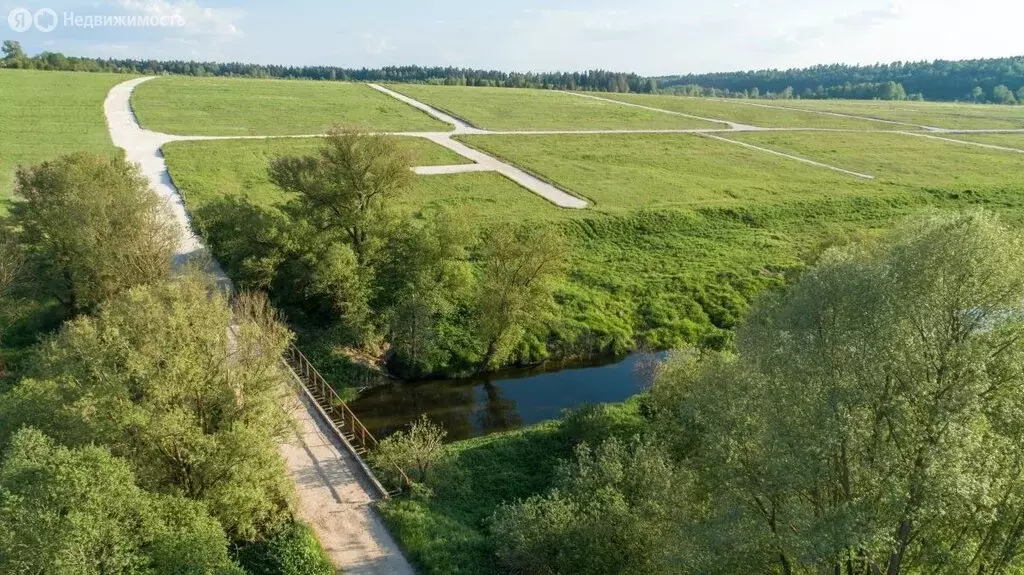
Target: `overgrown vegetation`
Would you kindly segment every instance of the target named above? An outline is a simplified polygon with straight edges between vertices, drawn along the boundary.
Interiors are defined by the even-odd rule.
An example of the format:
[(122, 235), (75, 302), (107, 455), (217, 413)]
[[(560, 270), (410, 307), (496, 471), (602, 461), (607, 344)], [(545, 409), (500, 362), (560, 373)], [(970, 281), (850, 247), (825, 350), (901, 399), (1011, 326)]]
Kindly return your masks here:
[(621, 406), (591, 407), (572, 414), (562, 421), (541, 424), (522, 430), (462, 441), (445, 446), (442, 458), (435, 466), (426, 485), (417, 485), (409, 497), (400, 498), (381, 504), (381, 510), (389, 526), (412, 561), (427, 574), (486, 574), (495, 572), (496, 541), (490, 535), (491, 516), (502, 504), (544, 493), (552, 486), (556, 470), (573, 452), (573, 446), (584, 440), (600, 442), (613, 436), (627, 440), (643, 426), (638, 403), (632, 402)]
[[(259, 297), (242, 296), (235, 311), (209, 278), (192, 271), (172, 278), (171, 263), (178, 239), (162, 206), (132, 166), (100, 156), (77, 154), (19, 170), (18, 191), (23, 199), (8, 219), (0, 257), (3, 317), (17, 319), (4, 325), (4, 344), (22, 347), (18, 363), (10, 365), (0, 398), (0, 571), (54, 573), (243, 573), (232, 556), (261, 544), (281, 550), (281, 561), (298, 573), (325, 573), (323, 553), (309, 536), (295, 537), (290, 508), (292, 489), (276, 447), (294, 431), (279, 403), (283, 392), (280, 357), (291, 336)], [(240, 323), (230, 334), (227, 329), (236, 317)]]
[[(398, 220), (411, 220), (418, 232), (404, 237), (427, 251), (417, 257), (422, 263), (436, 257), (436, 228), (451, 229), (449, 236), (468, 238), (503, 222), (520, 221), (530, 226), (556, 225), (564, 239), (567, 274), (553, 285), (554, 305), (522, 337), (505, 364), (531, 363), (550, 358), (622, 353), (641, 347), (660, 349), (699, 344), (715, 348), (728, 345), (731, 331), (759, 292), (781, 284), (830, 242), (877, 233), (927, 206), (950, 210), (980, 204), (1017, 219), (1021, 200), (1015, 154), (897, 134), (772, 134), (738, 134), (731, 137), (877, 176), (869, 182), (722, 142), (689, 135), (482, 136), (466, 138), (472, 144), (503, 156), (596, 203), (589, 210), (561, 210), (493, 173), (419, 177), (387, 202)], [(280, 256), (262, 259), (290, 241), (286, 205), (295, 198), (272, 184), (265, 170), (276, 155), (309, 155), (323, 142), (260, 142), (191, 142), (167, 146), (167, 160), (198, 226), (222, 262), (239, 262), (228, 267), (235, 279), (261, 277), (265, 266), (297, 259)], [(473, 369), (482, 362), (479, 353), (446, 355), (445, 349), (470, 349), (469, 338), (445, 320), (430, 331), (402, 332), (388, 318), (393, 365), (401, 354), (415, 356), (425, 372)], [(332, 382), (373, 383), (367, 373), (353, 370), (334, 344), (339, 338), (309, 331), (300, 335), (303, 348), (312, 351)], [(415, 310), (471, 297), (458, 280), (425, 300), (402, 296), (409, 305), (400, 312), (408, 321), (416, 318)], [(468, 273), (480, 278), (479, 250), (472, 249), (442, 276), (416, 275), (419, 286)], [(399, 241), (386, 250), (397, 258), (414, 252)], [(298, 325), (304, 316), (290, 309), (289, 317)], [(401, 264), (398, 269), (434, 269)], [(446, 240), (445, 245), (460, 247), (462, 241)]]
[(1023, 237), (990, 213), (972, 213), (919, 218), (882, 237), (830, 249), (789, 289), (768, 293), (740, 325), (732, 352), (680, 351), (659, 372), (653, 391), (621, 407), (589, 408), (570, 415), (564, 422), (452, 445), (427, 487), (417, 488), (411, 498), (385, 504), (384, 513), (411, 555), (429, 573), (505, 572), (516, 573), (640, 573), (835, 572), (938, 573), (1017, 572), (1022, 561), (1021, 402), (1024, 325), (1019, 303), (1024, 295)]
[(553, 305), (552, 292), (564, 270), (565, 251), (560, 233), (551, 227), (501, 225), (482, 234), (459, 214), (442, 209), (419, 221), (391, 208), (392, 200), (406, 191), (413, 179), (408, 159), (393, 138), (340, 129), (332, 133), (314, 155), (280, 156), (269, 163), (268, 176), (286, 201), (269, 210), (245, 199), (226, 198), (196, 210), (200, 227), (206, 232), (218, 260), (241, 288), (268, 290), (299, 327), (352, 356), (363, 356), (375, 363), (386, 361), (391, 372), (413, 377), (496, 368), (519, 360), (527, 334), (543, 321)]

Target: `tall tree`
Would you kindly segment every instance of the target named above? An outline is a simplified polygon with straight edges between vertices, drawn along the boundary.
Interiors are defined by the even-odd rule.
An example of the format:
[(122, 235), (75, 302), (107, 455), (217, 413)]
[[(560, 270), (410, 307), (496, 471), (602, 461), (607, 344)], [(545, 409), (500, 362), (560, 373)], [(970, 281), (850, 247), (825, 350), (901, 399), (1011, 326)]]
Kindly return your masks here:
[(3, 54), (3, 60), (11, 63), (23, 60), (26, 56), (20, 43), (21, 42), (10, 40), (4, 40), (0, 49)]
[(164, 202), (149, 190), (147, 181), (135, 166), (120, 160), (89, 154), (75, 154), (27, 168), (19, 168), (16, 175), (16, 193), (26, 200), (13, 207), (13, 224), (22, 230), (22, 240), (41, 288), (60, 300), (74, 313), (91, 309), (105, 300), (132, 287), (160, 281), (169, 276), (180, 233)]
[(554, 284), (563, 272), (567, 261), (567, 248), (561, 235), (551, 226), (506, 226), (495, 227), (484, 236), (481, 257), (482, 271), (478, 286), (476, 312), (478, 333), (485, 343), (484, 366), (491, 368), (499, 366), (513, 351), (528, 327), (544, 319), (552, 300)]
[(963, 573), (1019, 571), (1024, 531), (1024, 360), (1024, 262), (1019, 258), (1024, 242), (990, 215), (974, 213), (952, 217), (936, 217), (907, 227), (879, 246), (858, 246), (830, 252), (783, 297), (762, 304), (739, 332), (736, 357), (678, 364), (655, 385), (655, 404), (663, 408), (665, 429), (675, 430), (677, 453), (691, 461), (711, 499), (706, 520), (719, 553), (746, 562), (739, 570), (765, 570), (770, 562), (786, 573), (804, 570)]
[(361, 265), (367, 263), (373, 243), (380, 239), (374, 232), (378, 232), (386, 203), (410, 184), (413, 176), (408, 157), (392, 137), (365, 133), (355, 129), (337, 128), (331, 131), (317, 155), (296, 157), (286, 156), (274, 160), (270, 167), (270, 180), (283, 190), (297, 195), (293, 202), (294, 212), (309, 220), (316, 229), (344, 232)]
[(448, 349), (453, 332), (458, 331), (463, 307), (472, 298), (473, 272), (468, 256), (477, 238), (468, 221), (448, 211), (443, 211), (424, 224), (408, 222), (394, 233), (385, 251), (386, 257), (377, 270), (378, 294), (374, 307), (387, 311), (392, 358), (391, 365), (402, 373), (416, 377), (433, 374), (450, 365), (453, 350)]
[(1000, 104), (1016, 104), (1016, 99), (1012, 91), (1004, 85), (998, 85), (993, 88), (993, 102)]

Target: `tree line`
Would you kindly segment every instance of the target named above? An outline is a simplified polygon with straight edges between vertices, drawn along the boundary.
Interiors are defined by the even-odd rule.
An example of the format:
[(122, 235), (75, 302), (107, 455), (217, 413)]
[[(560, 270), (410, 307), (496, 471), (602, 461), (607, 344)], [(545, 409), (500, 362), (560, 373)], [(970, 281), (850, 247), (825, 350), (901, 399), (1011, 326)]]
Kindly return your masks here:
[(918, 94), (929, 100), (1011, 103), (1024, 97), (1024, 56), (954, 61), (943, 60), (865, 65), (834, 64), (784, 70), (770, 69), (765, 70), (669, 76), (656, 78), (661, 89), (675, 90), (685, 86), (696, 86), (726, 94), (745, 94), (754, 98), (768, 93), (779, 95), (786, 93), (804, 98), (868, 98), (893, 99), (890, 82), (901, 86), (906, 94)]
[(376, 69), (323, 66), (287, 66), (208, 62), (86, 58), (46, 51), (29, 57), (17, 41), (4, 41), (0, 67), (28, 69), (126, 73), (153, 75), (163, 74), (372, 82), (421, 83), (451, 85), (642, 93), (670, 93), (690, 96), (783, 99), (854, 99), (963, 101), (1011, 104), (1024, 101), (1024, 57), (947, 61), (898, 62), (860, 66), (837, 64), (785, 70), (768, 70), (655, 77), (608, 71), (525, 73), (450, 67), (393, 66)]
[(657, 85), (650, 80), (636, 74), (597, 70), (580, 72), (532, 73), (509, 72), (451, 67), (392, 66), (377, 69), (324, 66), (290, 66), (211, 62), (89, 58), (68, 56), (55, 52), (45, 52), (29, 57), (16, 41), (5, 41), (0, 67), (27, 69), (125, 73), (150, 75), (169, 74), (196, 76), (215, 76), (369, 82), (427, 83), (451, 85), (617, 92), (651, 92)]
[[(196, 270), (175, 273), (171, 267), (180, 235), (162, 200), (152, 193), (138, 167), (118, 159), (81, 153), (17, 169), (15, 191), (22, 201), (12, 203), (0, 229), (0, 314), (6, 363), (0, 386), (0, 572), (74, 574), (137, 573), (334, 573), (333, 567), (309, 529), (293, 519), (293, 489), (277, 447), (295, 432), (280, 402), (285, 389), (279, 358), (292, 336), (260, 295), (239, 294), (233, 303), (217, 289), (213, 279)], [(233, 336), (225, 328), (236, 322)]]

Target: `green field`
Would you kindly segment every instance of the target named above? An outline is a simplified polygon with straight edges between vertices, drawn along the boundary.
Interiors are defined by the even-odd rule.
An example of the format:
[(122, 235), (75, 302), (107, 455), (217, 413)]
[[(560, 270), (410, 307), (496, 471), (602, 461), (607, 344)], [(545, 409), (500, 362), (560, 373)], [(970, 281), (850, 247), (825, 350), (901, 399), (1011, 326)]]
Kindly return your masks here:
[(424, 113), (378, 92), (363, 84), (336, 82), (179, 77), (163, 77), (141, 84), (133, 94), (132, 105), (143, 128), (165, 133), (181, 135), (303, 135), (322, 134), (335, 125), (349, 125), (371, 130), (394, 131), (449, 131), (451, 127), (430, 117)]
[(729, 134), (729, 138), (801, 156), (876, 176), (878, 184), (897, 187), (958, 193), (976, 192), (1019, 194), (1024, 188), (1024, 155), (901, 134), (775, 133)]
[(670, 129), (725, 128), (722, 124), (714, 123), (630, 107), (555, 91), (526, 89), (399, 84), (388, 87), (451, 114), (479, 128), (501, 131), (532, 130)]
[(893, 129), (892, 125), (880, 122), (820, 114), (801, 111), (793, 111), (714, 99), (661, 95), (601, 93), (601, 97), (713, 119), (727, 120), (737, 123), (761, 127), (779, 127), (866, 130), (882, 130)]
[(1024, 150), (1024, 133), (981, 133), (979, 134), (945, 134), (941, 137), (948, 137), (952, 139), (962, 140), (1006, 147)]
[[(21, 70), (0, 70), (0, 200), (7, 200), (12, 194), (15, 166), (31, 164), (76, 151), (88, 151), (114, 155), (116, 151), (109, 138), (102, 106), (107, 93), (114, 85), (132, 78), (125, 75), (90, 73), (48, 72)], [(0, 212), (7, 210), (0, 205)]]
[(508, 160), (594, 203), (595, 209), (606, 212), (620, 212), (624, 209), (636, 209), (712, 205), (740, 205), (808, 195), (851, 193), (871, 193), (878, 189), (874, 184), (834, 172), (696, 135), (684, 134), (660, 135), (617, 134), (613, 135), (503, 136), (484, 135), (460, 137), (467, 143)]
[[(929, 207), (965, 207), (975, 205), (1017, 209), (1023, 202), (1019, 159), (1012, 154), (895, 134), (772, 133), (734, 135), (760, 144), (877, 175), (877, 181), (868, 181), (695, 135), (466, 136), (472, 145), (494, 152), (596, 203), (588, 210), (562, 210), (494, 173), (420, 177), (397, 201), (396, 208), (407, 213), (429, 212), (443, 205), (461, 212), (483, 227), (495, 222), (540, 219), (559, 223), (570, 241), (572, 270), (558, 292), (558, 310), (542, 335), (564, 354), (594, 349), (624, 351), (639, 345), (669, 347), (690, 344), (732, 327), (756, 293), (781, 282), (788, 269), (800, 268), (823, 241), (887, 228), (903, 217)], [(222, 196), (245, 195), (266, 206), (285, 197), (267, 181), (266, 168), (273, 154), (307, 152), (316, 141), (189, 142), (167, 146), (166, 155), (172, 174), (194, 214)]]
[(1013, 129), (1024, 128), (1024, 106), (935, 102), (844, 100), (777, 100), (768, 102), (773, 105), (809, 110), (815, 110), (857, 115), (927, 126), (954, 129)]
[[(267, 169), (272, 158), (282, 155), (313, 154), (321, 142), (318, 138), (303, 139), (174, 142), (163, 147), (164, 155), (175, 183), (182, 192), (189, 210), (195, 212), (217, 199), (228, 196), (244, 196), (262, 206), (271, 206), (286, 200), (286, 195), (269, 181)], [(431, 211), (443, 207), (456, 208), (478, 221), (491, 221), (532, 214), (545, 218), (556, 218), (559, 211), (553, 205), (495, 173), (480, 172), (448, 175), (419, 176), (399, 200), (396, 208), (405, 212)], [(409, 137), (400, 140), (417, 165), (439, 165), (465, 163), (464, 159), (450, 151), (424, 139)]]

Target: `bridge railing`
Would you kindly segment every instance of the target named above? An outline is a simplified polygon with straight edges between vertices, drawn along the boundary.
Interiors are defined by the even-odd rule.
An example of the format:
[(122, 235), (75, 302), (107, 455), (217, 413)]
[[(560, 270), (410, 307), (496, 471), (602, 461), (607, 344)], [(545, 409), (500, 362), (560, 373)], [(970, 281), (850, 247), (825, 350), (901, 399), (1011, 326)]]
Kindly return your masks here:
[(382, 491), (382, 497), (387, 498), (403, 489), (410, 487), (412, 482), (405, 472), (397, 466), (393, 467), (400, 484), (395, 490), (385, 490), (362, 458), (378, 446), (379, 442), (301, 351), (295, 345), (289, 345), (285, 353), (285, 360), (331, 421), (341, 434), (340, 440), (351, 447), (353, 455)]

